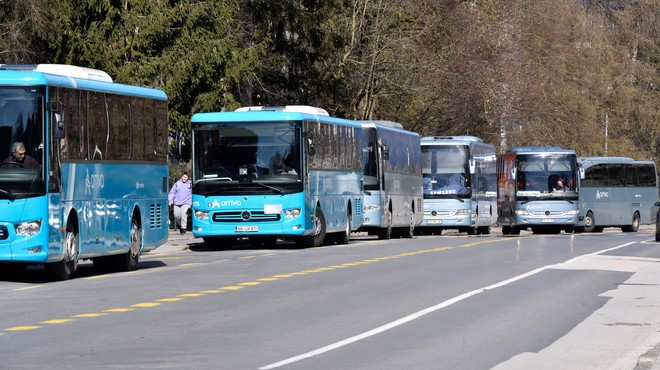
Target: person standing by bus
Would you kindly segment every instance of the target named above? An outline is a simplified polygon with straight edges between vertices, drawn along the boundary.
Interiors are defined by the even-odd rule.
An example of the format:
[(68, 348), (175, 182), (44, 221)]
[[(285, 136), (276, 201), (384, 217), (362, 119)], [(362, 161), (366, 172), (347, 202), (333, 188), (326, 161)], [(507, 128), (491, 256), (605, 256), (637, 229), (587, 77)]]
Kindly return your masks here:
[(168, 199), (170, 208), (172, 206), (176, 225), (178, 225), (181, 234), (186, 234), (187, 224), (187, 215), (188, 211), (191, 207), (192, 201), (192, 185), (189, 180), (189, 176), (187, 172), (184, 172), (180, 180), (175, 183), (170, 190)]

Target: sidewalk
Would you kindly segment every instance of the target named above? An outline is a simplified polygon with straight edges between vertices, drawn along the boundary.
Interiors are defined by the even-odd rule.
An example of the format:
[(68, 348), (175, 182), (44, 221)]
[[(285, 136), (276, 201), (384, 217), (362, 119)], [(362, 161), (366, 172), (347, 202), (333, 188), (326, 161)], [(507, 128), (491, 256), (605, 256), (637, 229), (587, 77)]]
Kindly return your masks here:
[(150, 255), (161, 254), (183, 251), (189, 249), (189, 245), (193, 243), (202, 242), (201, 238), (199, 239), (194, 238), (192, 231), (187, 231), (187, 233), (183, 235), (180, 234), (178, 230), (169, 229), (169, 233), (168, 240), (163, 244), (151, 251), (144, 254)]

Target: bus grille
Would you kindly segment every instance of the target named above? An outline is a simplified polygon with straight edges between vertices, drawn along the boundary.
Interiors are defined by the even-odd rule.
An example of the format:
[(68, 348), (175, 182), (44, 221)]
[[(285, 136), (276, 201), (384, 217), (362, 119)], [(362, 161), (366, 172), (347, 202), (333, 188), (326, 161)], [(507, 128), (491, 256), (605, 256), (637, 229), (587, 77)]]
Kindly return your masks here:
[(0, 226), (0, 240), (4, 240), (8, 239), (8, 229), (4, 226)]
[(152, 230), (155, 229), (161, 229), (162, 227), (163, 221), (162, 212), (162, 208), (160, 204), (151, 204), (150, 207), (150, 227)]
[(280, 213), (276, 214), (266, 214), (262, 211), (233, 211), (231, 212), (217, 212), (213, 214), (212, 219), (215, 222), (244, 222), (248, 221), (251, 222), (268, 222), (279, 221), (281, 217)]

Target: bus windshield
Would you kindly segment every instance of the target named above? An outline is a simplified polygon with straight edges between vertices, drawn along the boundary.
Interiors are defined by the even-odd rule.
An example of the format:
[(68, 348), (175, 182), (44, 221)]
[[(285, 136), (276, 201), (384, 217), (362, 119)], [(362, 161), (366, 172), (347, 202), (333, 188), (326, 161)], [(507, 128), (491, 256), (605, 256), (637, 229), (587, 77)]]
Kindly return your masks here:
[(18, 87), (0, 86), (0, 161), (0, 199), (12, 198), (11, 199), (32, 197), (45, 194), (46, 190), (43, 165), (45, 152), (43, 142), (43, 88), (37, 87)]
[(576, 183), (575, 179), (576, 163), (576, 159), (575, 155), (569, 154), (557, 154), (553, 155), (541, 154), (531, 154), (529, 155), (518, 155), (517, 160), (516, 168), (517, 174), (517, 195), (519, 200), (542, 198), (557, 198), (569, 200), (573, 200), (577, 199)]
[(233, 122), (229, 123), (211, 123), (195, 127), (193, 140), (195, 161), (193, 171), (196, 193), (204, 195), (241, 194), (286, 193), (302, 191), (300, 130), (300, 123), (292, 122)]
[(424, 197), (428, 199), (435, 198), (471, 198), (471, 188), (468, 163), (469, 154), (468, 149), (465, 145), (444, 145), (442, 146), (422, 146), (422, 165)]

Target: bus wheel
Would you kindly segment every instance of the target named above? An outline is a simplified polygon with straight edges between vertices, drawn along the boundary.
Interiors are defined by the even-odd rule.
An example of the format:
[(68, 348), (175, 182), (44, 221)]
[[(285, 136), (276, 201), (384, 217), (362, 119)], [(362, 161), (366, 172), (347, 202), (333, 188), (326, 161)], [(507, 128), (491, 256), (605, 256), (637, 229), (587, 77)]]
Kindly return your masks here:
[(325, 238), (326, 234), (326, 221), (323, 213), (320, 207), (317, 207), (315, 212), (314, 221), (314, 230), (312, 234), (308, 236), (304, 236), (297, 239), (296, 242), (299, 245), (305, 247), (317, 247), (321, 246)]
[(635, 212), (632, 219), (632, 223), (633, 224), (622, 227), (622, 231), (625, 232), (637, 232), (639, 228), (640, 220), (639, 213)]
[(511, 230), (510, 231), (511, 235), (520, 235), (521, 230), (520, 228), (515, 226), (511, 226)]
[(479, 234), (485, 235), (489, 235), (491, 232), (491, 228), (489, 224), (488, 226), (484, 226), (479, 228), (478, 233)]
[(507, 225), (503, 225), (502, 227), (502, 231), (503, 235), (509, 235), (511, 232), (511, 226)]
[(584, 219), (584, 231), (587, 232), (594, 232), (595, 228), (595, 219), (593, 213), (590, 211), (588, 211)]
[(477, 231), (478, 231), (476, 227), (468, 227), (466, 231), (467, 231), (467, 234), (472, 236), (473, 235), (477, 235)]
[(389, 210), (386, 214), (387, 216), (387, 227), (379, 229), (378, 232), (378, 238), (381, 239), (390, 239), (392, 234), (392, 214)]
[(142, 230), (135, 215), (131, 223), (130, 234), (130, 246), (128, 252), (124, 254), (113, 256), (115, 268), (119, 271), (132, 271), (136, 269), (140, 254), (140, 251), (142, 247)]
[(403, 229), (402, 230), (402, 237), (405, 238), (413, 238), (415, 229), (415, 216), (414, 212), (410, 212), (410, 222), (408, 227)]
[(64, 255), (61, 261), (46, 264), (45, 267), (46, 272), (49, 277), (54, 280), (67, 280), (77, 268), (79, 251), (79, 235), (70, 224), (67, 227), (65, 237), (63, 248), (64, 248)]
[(352, 220), (350, 212), (347, 212), (347, 215), (346, 226), (344, 230), (336, 236), (336, 243), (339, 245), (345, 244), (349, 243), (350, 239), (351, 231), (351, 224)]

